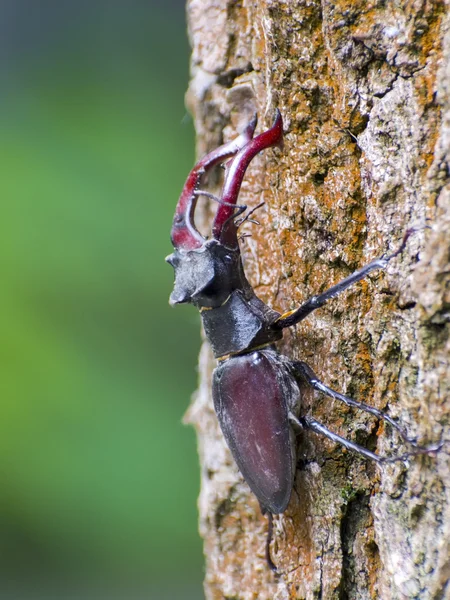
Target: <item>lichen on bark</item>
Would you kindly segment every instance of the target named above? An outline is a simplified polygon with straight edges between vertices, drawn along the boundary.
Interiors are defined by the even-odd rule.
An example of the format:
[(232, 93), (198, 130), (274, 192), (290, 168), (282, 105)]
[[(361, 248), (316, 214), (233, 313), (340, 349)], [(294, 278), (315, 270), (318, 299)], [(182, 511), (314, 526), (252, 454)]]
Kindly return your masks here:
[[(450, 141), (450, 50), (448, 5), (438, 0), (402, 2), (366, 1), (189, 0), (187, 7), (192, 53), (192, 78), (186, 99), (197, 129), (199, 155), (236, 135), (256, 110), (262, 127), (270, 124), (275, 107), (282, 111), (286, 129), (284, 149), (265, 152), (254, 160), (247, 173), (240, 200), (252, 208), (262, 200), (266, 202), (242, 247), (246, 272), (259, 297), (278, 310), (287, 311), (384, 252), (395, 249), (407, 228), (417, 228), (402, 255), (390, 264), (386, 273), (377, 273), (333, 301), (286, 334), (279, 350), (292, 358), (306, 360), (329, 386), (385, 410), (401, 421), (422, 444), (449, 438), (450, 378), (450, 198), (449, 175)], [(275, 578), (265, 564), (264, 549), (267, 524), (254, 498), (236, 468), (222, 438), (211, 404), (210, 385), (214, 361), (205, 341), (201, 352), (199, 390), (186, 418), (197, 428), (202, 476), (200, 500), (200, 529), (205, 542), (207, 598), (214, 599), (430, 599), (450, 598), (450, 460), (447, 446), (435, 458), (423, 457), (380, 469), (307, 431), (299, 440), (299, 466), (288, 511), (276, 518), (272, 554), (281, 574)], [(335, 431), (382, 453), (395, 453), (401, 442), (375, 419), (305, 390), (302, 408)], [(212, 209), (202, 205), (200, 217), (207, 228)], [(210, 179), (212, 191), (219, 181)]]

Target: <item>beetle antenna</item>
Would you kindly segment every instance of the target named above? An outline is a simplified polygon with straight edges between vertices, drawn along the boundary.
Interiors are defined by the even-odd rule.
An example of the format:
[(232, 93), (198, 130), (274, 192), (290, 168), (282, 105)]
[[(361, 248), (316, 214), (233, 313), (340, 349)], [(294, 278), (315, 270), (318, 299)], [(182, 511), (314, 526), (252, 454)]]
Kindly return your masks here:
[(273, 537), (273, 515), (271, 512), (267, 512), (268, 520), (268, 531), (267, 535), (266, 542), (265, 554), (267, 563), (270, 568), (274, 573), (278, 573), (278, 569), (272, 560), (270, 552), (270, 545), (272, 541)]

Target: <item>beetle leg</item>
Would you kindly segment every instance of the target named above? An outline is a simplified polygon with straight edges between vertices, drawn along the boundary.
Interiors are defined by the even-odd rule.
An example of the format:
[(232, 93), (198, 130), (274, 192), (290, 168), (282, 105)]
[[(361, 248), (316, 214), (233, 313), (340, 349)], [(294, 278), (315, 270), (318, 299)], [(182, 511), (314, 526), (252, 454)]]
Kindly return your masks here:
[(352, 406), (369, 413), (387, 422), (397, 431), (404, 441), (414, 446), (416, 441), (408, 437), (405, 431), (388, 415), (383, 411), (364, 403), (355, 400), (330, 388), (320, 381), (308, 364), (304, 362), (295, 362), (294, 365), (296, 373), (316, 390), (321, 392), (328, 396), (345, 403), (348, 406)]
[(310, 429), (316, 433), (323, 435), (329, 439), (344, 446), (344, 447), (380, 464), (399, 462), (405, 461), (409, 458), (418, 454), (428, 454), (437, 452), (442, 447), (442, 443), (434, 448), (424, 448), (416, 447), (413, 451), (407, 452), (401, 455), (393, 456), (380, 456), (361, 446), (331, 431), (312, 417), (306, 416), (299, 419), (299, 424)]
[[(382, 462), (392, 462), (395, 460), (403, 460), (409, 456), (417, 454), (424, 454), (437, 452), (442, 447), (442, 443), (426, 447), (419, 446), (414, 439), (410, 438), (402, 428), (388, 415), (382, 411), (365, 403), (354, 400), (347, 396), (333, 390), (320, 381), (310, 367), (304, 362), (294, 362), (293, 365), (296, 373), (316, 390), (321, 392), (330, 397), (345, 403), (347, 406), (351, 406), (372, 414), (388, 423), (398, 432), (402, 439), (410, 445), (414, 449), (410, 452), (395, 459), (385, 458)], [(295, 415), (291, 420), (295, 423), (296, 420)], [(373, 456), (368, 456), (369, 458), (373, 458)]]
[(271, 512), (267, 512), (268, 520), (268, 531), (266, 540), (265, 553), (267, 563), (269, 567), (274, 573), (278, 573), (277, 568), (271, 557), (270, 548), (271, 543), (273, 538), (273, 515)]
[(304, 431), (304, 428), (302, 424), (299, 420), (298, 418), (293, 412), (289, 411), (288, 413), (288, 417), (295, 434), (299, 434)]
[(303, 428), (307, 428), (319, 434), (323, 435), (329, 439), (342, 445), (346, 448), (354, 451), (369, 459), (373, 460), (377, 462), (381, 462), (382, 458), (369, 450), (331, 431), (323, 425), (311, 417), (306, 416), (299, 419), (295, 417), (291, 418), (294, 423), (297, 421), (297, 425)]
[(273, 537), (273, 513), (269, 512), (260, 502), (260, 508), (263, 515), (267, 515), (268, 519), (268, 529), (267, 533), (265, 549), (265, 553), (266, 561), (269, 567), (274, 573), (279, 573), (275, 564), (272, 560), (270, 552), (270, 547)]
[(415, 230), (411, 229), (406, 231), (401, 244), (397, 250), (388, 256), (383, 256), (374, 260), (330, 288), (322, 294), (313, 296), (309, 299), (297, 309), (285, 313), (278, 318), (272, 326), (278, 329), (281, 329), (292, 326), (303, 320), (313, 311), (325, 305), (328, 301), (342, 292), (355, 283), (365, 278), (373, 271), (386, 268), (391, 259), (397, 256), (404, 250), (407, 241), (410, 236)]

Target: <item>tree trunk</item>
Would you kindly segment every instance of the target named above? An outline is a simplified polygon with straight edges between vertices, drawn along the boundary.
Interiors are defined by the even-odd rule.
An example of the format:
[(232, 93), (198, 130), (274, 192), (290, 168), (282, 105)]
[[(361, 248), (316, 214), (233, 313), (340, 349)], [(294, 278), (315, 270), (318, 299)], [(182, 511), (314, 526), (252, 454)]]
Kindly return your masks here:
[[(259, 297), (281, 313), (291, 309), (383, 253), (397, 249), (407, 228), (417, 227), (404, 252), (390, 263), (387, 272), (378, 272), (333, 300), (285, 335), (279, 351), (293, 359), (306, 361), (328, 386), (389, 412), (423, 445), (449, 438), (450, 378), (450, 204), (449, 169), (450, 147), (450, 21), (447, 6), (439, 0), (384, 1), (294, 0), (188, 0), (188, 16), (192, 47), (192, 78), (187, 97), (197, 128), (199, 156), (239, 133), (255, 111), (259, 114), (259, 131), (270, 125), (277, 106), (282, 112), (285, 130), (285, 149), (262, 152), (248, 169), (239, 201), (253, 208), (263, 199), (266, 205), (255, 214), (261, 225), (246, 225), (253, 236), (241, 242), (246, 273)], [(211, 402), (211, 373), (215, 363), (206, 341), (200, 355), (200, 388), (186, 418), (197, 428), (201, 463), (200, 528), (205, 541), (206, 573), (205, 587), (207, 599), (437, 599), (450, 598), (450, 476), (448, 445), (436, 457), (424, 456), (380, 468), (307, 430), (299, 439), (299, 462), (292, 499), (285, 513), (274, 518), (274, 539), (271, 552), (280, 574), (276, 577), (267, 567), (264, 554), (267, 521), (232, 460), (219, 429)], [(405, 453), (404, 445), (390, 428), (368, 415), (304, 389), (302, 409), (334, 431), (381, 454)], [(202, 206), (203, 225), (210, 224), (213, 207)], [(218, 192), (218, 181), (209, 180), (210, 190)]]

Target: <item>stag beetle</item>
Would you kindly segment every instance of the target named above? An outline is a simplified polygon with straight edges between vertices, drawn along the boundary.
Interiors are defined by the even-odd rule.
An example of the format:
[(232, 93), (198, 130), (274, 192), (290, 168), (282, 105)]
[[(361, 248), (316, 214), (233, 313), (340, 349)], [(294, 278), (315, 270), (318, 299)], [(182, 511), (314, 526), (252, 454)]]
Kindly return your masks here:
[[(277, 352), (274, 344), (282, 338), (283, 330), (296, 324), (334, 297), (375, 270), (385, 268), (390, 261), (401, 253), (412, 230), (407, 231), (399, 248), (391, 254), (372, 261), (323, 293), (312, 297), (295, 310), (280, 314), (263, 303), (255, 294), (244, 273), (237, 234), (239, 225), (246, 218), (236, 219), (247, 207), (237, 205), (238, 194), (248, 165), (259, 152), (270, 147), (283, 145), (283, 126), (281, 114), (277, 111), (273, 126), (254, 138), (256, 115), (239, 137), (209, 153), (196, 164), (188, 177), (177, 205), (170, 237), (176, 251), (165, 259), (175, 270), (174, 289), (170, 297), (170, 304), (191, 303), (199, 309), (205, 332), (218, 363), (213, 375), (213, 398), (215, 410), (225, 439), (244, 478), (259, 501), (263, 513), (268, 513), (269, 529), (266, 546), (266, 556), (269, 566), (276, 571), (270, 555), (273, 515), (283, 513), (288, 506), (294, 482), (297, 453), (295, 428), (307, 428), (379, 463), (403, 460), (414, 454), (435, 452), (439, 447), (419, 447), (390, 416), (375, 408), (334, 391), (322, 383), (306, 363), (291, 360)], [(413, 449), (400, 456), (382, 457), (332, 432), (313, 418), (300, 413), (300, 382), (306, 383), (327, 396), (368, 412), (390, 424)], [(208, 240), (195, 228), (194, 213), (199, 195), (210, 197), (219, 204), (212, 226), (212, 235)], [(203, 174), (219, 163), (226, 163), (226, 171), (221, 198), (199, 189)]]

